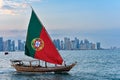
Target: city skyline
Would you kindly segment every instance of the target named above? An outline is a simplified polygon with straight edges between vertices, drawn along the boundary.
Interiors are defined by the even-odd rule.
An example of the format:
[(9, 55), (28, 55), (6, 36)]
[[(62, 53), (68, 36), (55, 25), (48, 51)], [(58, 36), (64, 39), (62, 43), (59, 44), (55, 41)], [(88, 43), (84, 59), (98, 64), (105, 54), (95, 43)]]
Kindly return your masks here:
[[(103, 50), (105, 49), (101, 47), (101, 43), (99, 42), (93, 43), (95, 42), (91, 42), (87, 39), (81, 40), (76, 37), (72, 40), (68, 37), (64, 37), (64, 40), (56, 39), (54, 39), (52, 40), (54, 44), (58, 50)], [(10, 39), (4, 40), (4, 38), (2, 37), (0, 37), (0, 51), (24, 51), (25, 49), (25, 41), (19, 39), (19, 41), (18, 39), (16, 44), (16, 40), (12, 40)]]
[[(120, 47), (112, 46), (110, 46), (107, 48), (102, 45), (104, 44), (98, 41), (97, 42), (93, 42), (86, 38), (84, 39), (80, 39), (77, 37), (72, 38), (72, 39), (69, 37), (64, 37), (63, 39), (59, 38), (52, 39), (52, 40), (54, 44), (58, 50), (98, 50), (113, 49), (120, 49)], [(3, 51), (24, 51), (25, 41), (26, 40), (20, 39), (15, 39), (17, 40), (13, 39), (5, 39), (5, 38), (0, 36), (0, 51), (2, 51), (2, 45), (3, 47)]]
[[(59, 39), (63, 40), (65, 36), (70, 38), (73, 39), (75, 38), (73, 37), (76, 37), (82, 40), (87, 39), (91, 41), (92, 42), (101, 42), (103, 47), (103, 48), (107, 48), (114, 47), (120, 48), (120, 45), (118, 43), (119, 39), (117, 39), (117, 42), (111, 41), (109, 36), (111, 35), (106, 36), (108, 37), (104, 36), (106, 37), (103, 36), (105, 32), (103, 32), (101, 35), (98, 31), (98, 36), (97, 34), (95, 38), (94, 36), (95, 34), (94, 33), (84, 32), (80, 32), (78, 31), (74, 32), (70, 31), (66, 31), (62, 30), (63, 31), (57, 30), (48, 30), (48, 32), (51, 38), (54, 39)], [(4, 37), (5, 40), (10, 39), (17, 40), (21, 39), (19, 40), (24, 40), (25, 42), (26, 36), (26, 32), (27, 34), (26, 30), (3, 30), (5, 31), (0, 31), (0, 36)], [(115, 34), (113, 35), (112, 33), (114, 39), (116, 37), (118, 36), (115, 36)], [(120, 31), (119, 30), (115, 32), (117, 33), (116, 34)], [(104, 39), (101, 39), (101, 37), (104, 37)], [(105, 33), (109, 34), (109, 32), (107, 32)]]
[[(32, 6), (36, 13), (47, 30), (52, 38), (59, 37), (64, 37), (64, 35), (70, 37), (75, 36), (81, 38), (79, 39), (83, 39), (86, 38), (91, 40), (92, 41), (98, 41), (102, 43), (105, 47), (113, 46), (120, 47), (120, 32), (119, 34), (120, 28), (120, 5), (120, 1), (118, 0), (93, 0), (75, 0), (77, 1), (71, 0), (0, 0), (0, 17), (1, 15), (0, 22), (0, 31), (3, 33), (0, 33), (1, 36), (2, 34), (6, 37), (10, 37), (14, 39), (15, 38), (16, 39), (25, 38), (26, 32), (22, 32), (27, 30), (27, 25), (28, 27), (29, 20), (31, 13), (31, 9), (28, 3)], [(4, 33), (4, 30), (8, 30), (7, 33)]]

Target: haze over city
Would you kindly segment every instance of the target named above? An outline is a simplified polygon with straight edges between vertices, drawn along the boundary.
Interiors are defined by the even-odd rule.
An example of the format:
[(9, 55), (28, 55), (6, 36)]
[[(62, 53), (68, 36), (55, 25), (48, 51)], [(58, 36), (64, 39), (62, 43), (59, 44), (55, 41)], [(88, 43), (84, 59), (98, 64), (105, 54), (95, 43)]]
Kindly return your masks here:
[(36, 13), (47, 30), (52, 38), (53, 39), (68, 37), (72, 38), (77, 37), (82, 40), (84, 39), (88, 39), (93, 42), (101, 42), (101, 45), (104, 47), (109, 47), (113, 46), (120, 47), (120, 22), (120, 1), (118, 0), (0, 0), (0, 17), (1, 15), (0, 22), (0, 36), (5, 37), (7, 40), (8, 38), (17, 40), (18, 39), (25, 39), (26, 35), (26, 32), (28, 25), (31, 13), (31, 9), (28, 3), (32, 6)]

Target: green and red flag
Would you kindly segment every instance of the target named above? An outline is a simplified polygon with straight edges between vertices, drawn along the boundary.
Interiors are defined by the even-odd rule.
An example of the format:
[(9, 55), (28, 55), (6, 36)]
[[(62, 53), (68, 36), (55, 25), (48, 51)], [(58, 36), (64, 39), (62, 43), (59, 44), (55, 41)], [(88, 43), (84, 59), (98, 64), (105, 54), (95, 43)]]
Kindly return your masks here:
[(48, 62), (56, 64), (60, 64), (61, 65), (63, 61), (63, 60), (56, 48), (53, 43), (50, 37), (45, 28), (40, 21), (37, 16), (33, 9), (32, 8), (32, 12), (30, 20), (28, 27), (27, 35), (26, 39), (25, 50), (25, 54), (28, 56), (30, 56), (34, 58), (42, 60)]

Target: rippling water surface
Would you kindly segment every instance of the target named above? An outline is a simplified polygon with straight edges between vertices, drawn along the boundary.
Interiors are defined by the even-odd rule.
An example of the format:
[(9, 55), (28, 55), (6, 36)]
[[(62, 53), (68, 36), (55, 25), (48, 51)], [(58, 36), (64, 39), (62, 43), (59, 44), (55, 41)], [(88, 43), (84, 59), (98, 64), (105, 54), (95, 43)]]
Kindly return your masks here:
[(14, 68), (9, 65), (11, 65), (9, 60), (12, 59), (31, 59), (31, 58), (24, 55), (23, 52), (11, 52), (7, 55), (3, 55), (5, 54), (2, 52), (0, 52), (0, 80), (120, 80), (120, 50), (82, 50), (80, 51), (60, 51), (61, 54), (63, 58), (66, 62), (67, 64), (71, 64), (73, 62), (77, 61), (77, 65), (67, 74), (63, 74), (45, 73), (29, 73), (25, 72), (25, 73), (16, 72)]

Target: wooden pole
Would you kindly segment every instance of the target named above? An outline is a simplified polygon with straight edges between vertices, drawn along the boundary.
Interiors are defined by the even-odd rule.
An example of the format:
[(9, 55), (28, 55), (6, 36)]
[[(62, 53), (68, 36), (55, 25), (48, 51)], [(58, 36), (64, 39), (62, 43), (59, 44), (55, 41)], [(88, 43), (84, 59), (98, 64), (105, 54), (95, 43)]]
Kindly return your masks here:
[(32, 67), (31, 61), (28, 63), (30, 63), (30, 67)]
[(47, 62), (45, 62), (45, 66), (47, 69)]
[(64, 65), (66, 68), (66, 62), (64, 60)]
[(57, 64), (55, 64), (55, 67), (57, 67)]
[(40, 66), (40, 59), (39, 61), (39, 65), (37, 66)]

